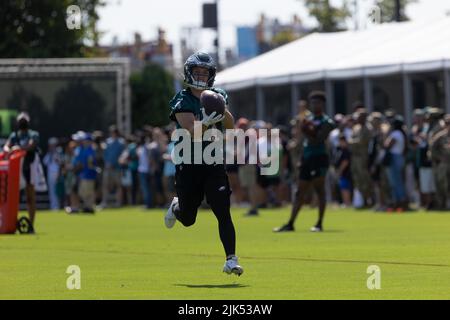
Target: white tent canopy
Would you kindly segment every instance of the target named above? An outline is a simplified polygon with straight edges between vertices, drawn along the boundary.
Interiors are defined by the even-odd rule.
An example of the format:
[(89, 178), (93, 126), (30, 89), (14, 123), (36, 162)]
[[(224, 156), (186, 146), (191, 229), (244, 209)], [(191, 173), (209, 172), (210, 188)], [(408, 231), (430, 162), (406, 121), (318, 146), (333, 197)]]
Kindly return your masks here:
[(306, 82), (327, 79), (331, 80), (358, 77), (368, 77), (388, 75), (394, 73), (428, 71), (450, 68), (450, 18), (447, 17), (430, 22), (410, 22), (381, 24), (362, 31), (351, 31), (331, 33), (315, 33), (290, 43), (219, 73), (216, 78), (216, 84), (228, 90), (237, 90), (255, 86), (262, 86)]

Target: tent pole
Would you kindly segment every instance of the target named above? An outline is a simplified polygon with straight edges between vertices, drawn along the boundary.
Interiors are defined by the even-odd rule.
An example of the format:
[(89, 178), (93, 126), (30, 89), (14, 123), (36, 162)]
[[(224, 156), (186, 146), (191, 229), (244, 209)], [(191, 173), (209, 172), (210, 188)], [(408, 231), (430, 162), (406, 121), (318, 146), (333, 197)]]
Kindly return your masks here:
[(256, 88), (256, 103), (257, 119), (260, 120), (264, 120), (265, 116), (264, 96), (263, 88), (259, 85), (257, 85)]
[(295, 117), (298, 111), (297, 108), (299, 101), (300, 97), (298, 87), (299, 86), (295, 83), (291, 83), (291, 117)]
[(403, 112), (405, 116), (406, 125), (409, 127), (411, 126), (411, 120), (412, 122), (411, 115), (413, 110), (412, 103), (413, 105), (412, 96), (412, 91), (411, 80), (410, 75), (405, 72), (403, 72), (403, 86), (404, 104), (404, 108)]
[(326, 100), (327, 98), (326, 108), (327, 115), (333, 118), (334, 116), (335, 109), (334, 106), (334, 90), (333, 83), (330, 79), (326, 79), (325, 82)]

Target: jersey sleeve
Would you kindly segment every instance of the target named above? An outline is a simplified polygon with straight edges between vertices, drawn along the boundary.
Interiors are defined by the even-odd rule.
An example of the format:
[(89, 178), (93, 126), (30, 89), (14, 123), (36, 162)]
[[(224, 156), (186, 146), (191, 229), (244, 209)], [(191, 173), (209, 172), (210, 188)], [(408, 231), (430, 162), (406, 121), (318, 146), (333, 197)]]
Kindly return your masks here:
[(174, 121), (177, 121), (175, 115), (178, 113), (183, 113), (187, 112), (195, 114), (193, 107), (188, 104), (182, 94), (177, 94), (169, 103), (170, 109), (170, 113), (169, 118)]

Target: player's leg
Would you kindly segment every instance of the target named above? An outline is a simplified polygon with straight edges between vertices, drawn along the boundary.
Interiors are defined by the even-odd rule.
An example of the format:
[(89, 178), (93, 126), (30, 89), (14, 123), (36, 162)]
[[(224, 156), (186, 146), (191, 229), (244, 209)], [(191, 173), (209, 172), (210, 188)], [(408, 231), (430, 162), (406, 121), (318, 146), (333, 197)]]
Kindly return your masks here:
[(227, 256), (235, 254), (235, 231), (230, 212), (230, 201), (231, 191), (226, 172), (219, 169), (215, 169), (213, 170), (208, 170), (209, 172), (206, 177), (204, 186), (205, 190), (206, 200), (210, 206), (218, 221), (220, 237), (224, 247), (225, 252)]
[(227, 175), (223, 167), (218, 166), (208, 168), (208, 173), (205, 178), (205, 185), (204, 183), (206, 199), (218, 221), (219, 235), (225, 251), (226, 259), (223, 271), (229, 274), (233, 273), (239, 275), (243, 274), (243, 268), (238, 264), (238, 260), (235, 254), (236, 244), (236, 240), (235, 229), (232, 220), (230, 210), (230, 199), (231, 191)]
[(323, 220), (324, 218), (326, 206), (326, 201), (325, 180), (325, 176), (319, 176), (312, 181), (313, 186), (318, 198), (318, 207), (319, 213), (318, 220), (315, 226), (311, 228), (311, 231), (315, 232), (319, 231), (322, 231)]
[(275, 232), (294, 231), (294, 224), (296, 220), (297, 216), (303, 205), (305, 200), (305, 196), (308, 192), (310, 188), (311, 184), (311, 166), (307, 161), (303, 160), (302, 164), (299, 171), (299, 178), (298, 182), (297, 187), (293, 201), (289, 222), (284, 225), (280, 227), (272, 229)]
[(176, 221), (177, 220), (187, 227), (192, 225), (196, 222), (197, 211), (204, 197), (203, 178), (198, 169), (193, 165), (183, 165), (185, 164), (176, 166), (175, 185), (177, 196), (173, 199), (165, 217), (165, 223), (168, 228), (172, 228)]
[(291, 212), (291, 215), (289, 220), (289, 224), (293, 225), (294, 224), (299, 212), (301, 209), (303, 205), (304, 201), (304, 195), (309, 191), (311, 184), (311, 182), (306, 180), (299, 180), (297, 189)]

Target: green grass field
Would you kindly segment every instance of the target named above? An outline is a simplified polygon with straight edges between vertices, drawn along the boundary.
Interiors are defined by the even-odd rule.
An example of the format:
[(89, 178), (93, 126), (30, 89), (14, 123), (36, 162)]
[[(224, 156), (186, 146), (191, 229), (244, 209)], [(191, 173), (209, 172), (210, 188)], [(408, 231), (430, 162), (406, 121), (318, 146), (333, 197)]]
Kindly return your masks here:
[[(93, 216), (43, 212), (38, 213), (36, 227), (38, 235), (0, 235), (0, 299), (268, 299), (450, 299), (450, 214), (434, 213), (380, 214), (368, 211), (340, 210), (328, 210), (325, 222), (326, 233), (318, 234), (308, 232), (316, 218), (316, 211), (306, 210), (300, 214), (294, 233), (275, 234), (270, 230), (285, 221), (289, 213), (288, 208), (276, 210), (262, 210), (260, 217), (243, 217), (244, 209), (233, 209), (233, 217), (237, 233), (237, 253), (246, 272), (240, 278), (222, 273), (224, 258), (215, 218), (211, 212), (201, 211), (194, 226), (186, 229), (178, 223), (171, 231), (164, 227), (163, 210), (143, 211), (137, 207), (117, 210), (105, 210)], [(67, 290), (66, 281), (69, 276), (66, 272), (68, 265), (78, 265), (81, 270), (81, 290)], [(381, 290), (369, 290), (366, 283), (369, 276), (366, 271), (369, 265), (378, 265), (381, 270)]]

